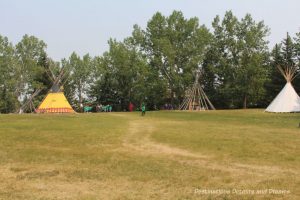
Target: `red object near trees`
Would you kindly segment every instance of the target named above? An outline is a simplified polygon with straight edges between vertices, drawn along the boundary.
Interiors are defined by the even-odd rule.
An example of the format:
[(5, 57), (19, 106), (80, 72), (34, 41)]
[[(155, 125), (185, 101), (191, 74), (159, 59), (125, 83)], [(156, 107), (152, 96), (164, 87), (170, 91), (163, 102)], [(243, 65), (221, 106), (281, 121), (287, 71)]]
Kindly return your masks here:
[(134, 108), (134, 106), (130, 101), (129, 106), (129, 111), (132, 112)]

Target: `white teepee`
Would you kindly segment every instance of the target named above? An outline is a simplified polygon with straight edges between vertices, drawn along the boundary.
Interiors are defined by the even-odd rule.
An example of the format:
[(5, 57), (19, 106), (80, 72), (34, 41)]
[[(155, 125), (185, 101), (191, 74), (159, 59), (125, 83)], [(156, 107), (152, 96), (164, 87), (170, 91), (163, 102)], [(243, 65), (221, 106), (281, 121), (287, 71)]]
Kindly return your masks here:
[(292, 112), (300, 112), (300, 98), (294, 89), (291, 83), (292, 80), (296, 77), (297, 73), (297, 68), (295, 67), (285, 67), (287, 68), (278, 67), (280, 71), (287, 81), (286, 85), (266, 109), (267, 112), (285, 113)]

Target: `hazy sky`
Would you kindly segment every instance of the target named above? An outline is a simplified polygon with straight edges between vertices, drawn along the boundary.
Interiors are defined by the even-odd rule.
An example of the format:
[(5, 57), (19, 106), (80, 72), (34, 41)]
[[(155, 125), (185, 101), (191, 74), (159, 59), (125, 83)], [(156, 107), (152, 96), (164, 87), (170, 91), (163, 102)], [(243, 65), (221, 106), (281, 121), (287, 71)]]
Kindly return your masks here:
[(168, 16), (173, 10), (181, 10), (187, 18), (197, 16), (201, 24), (205, 24), (209, 28), (211, 28), (211, 22), (216, 15), (223, 16), (226, 10), (232, 10), (234, 14), (240, 18), (249, 12), (256, 21), (264, 20), (265, 24), (271, 29), (271, 34), (268, 38), (271, 46), (280, 41), (285, 37), (287, 31), (293, 35), (300, 30), (300, 0), (0, 0), (0, 34), (9, 38), (14, 44), (21, 40), (22, 36), (25, 34), (33, 35), (45, 41), (48, 45), (47, 49), (48, 55), (56, 60), (67, 57), (74, 51), (82, 55), (88, 53), (93, 56), (101, 54), (108, 49), (107, 41), (110, 37), (122, 40), (131, 34), (133, 25), (137, 24), (144, 28), (149, 20), (155, 12), (159, 11)]

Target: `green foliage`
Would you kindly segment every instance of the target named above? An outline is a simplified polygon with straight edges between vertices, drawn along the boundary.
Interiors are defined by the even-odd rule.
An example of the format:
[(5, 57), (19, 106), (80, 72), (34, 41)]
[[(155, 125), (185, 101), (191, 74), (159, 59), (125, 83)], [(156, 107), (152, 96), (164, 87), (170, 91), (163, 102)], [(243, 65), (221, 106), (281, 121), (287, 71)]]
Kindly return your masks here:
[(20, 78), (21, 92), (25, 95), (29, 93), (30, 95), (31, 90), (32, 90), (43, 87), (42, 83), (36, 80), (37, 79), (43, 74), (43, 69), (40, 63), (42, 59), (45, 59), (46, 55), (45, 51), (46, 45), (44, 42), (33, 36), (24, 35), (22, 39), (16, 46), (16, 55), (20, 64)]
[[(231, 11), (226, 12), (223, 18), (216, 16), (212, 23), (212, 31), (208, 30), (204, 25), (200, 25), (198, 17), (185, 18), (181, 11), (173, 11), (169, 16), (165, 16), (158, 12), (149, 20), (145, 29), (134, 24), (132, 35), (121, 42), (113, 39), (108, 40), (109, 50), (102, 55), (93, 57), (88, 54), (81, 57), (74, 52), (66, 59), (56, 62), (49, 58), (46, 52), (46, 44), (41, 40), (33, 36), (24, 35), (21, 41), (14, 46), (9, 42), (8, 38), (0, 36), (0, 113), (16, 112), (36, 90), (42, 90), (32, 101), (36, 107), (51, 88), (53, 80), (62, 69), (65, 73), (60, 83), (64, 88), (65, 94), (73, 107), (79, 111), (81, 104), (93, 105), (98, 104), (112, 104), (115, 110), (127, 110), (130, 102), (139, 108), (142, 102), (146, 103), (148, 109), (160, 109), (165, 103), (170, 103), (176, 107), (182, 102), (186, 90), (194, 82), (195, 70), (203, 69), (202, 86), (216, 108), (266, 107), (285, 85), (285, 80), (277, 69), (278, 65), (294, 65), (300, 67), (300, 33), (296, 33), (294, 38), (289, 35), (271, 51), (269, 51), (267, 37), (270, 31), (262, 21), (256, 22), (249, 13), (239, 20)], [(300, 93), (300, 76), (293, 81), (296, 90)]]
[[(284, 86), (286, 82), (286, 81), (283, 76), (278, 69), (278, 66), (298, 66), (298, 71), (299, 69), (299, 49), (300, 41), (298, 37), (299, 37), (299, 32), (294, 39), (289, 36), (288, 32), (286, 37), (280, 44), (276, 44), (271, 54), (270, 77), (270, 82), (267, 83), (266, 86), (268, 92), (268, 96), (266, 97), (266, 101), (269, 102), (276, 97), (276, 96), (281, 90)], [(300, 80), (298, 75), (293, 82), (293, 84), (298, 93), (299, 91), (300, 93), (299, 87), (300, 89)]]
[(17, 108), (19, 104), (18, 101), (16, 93), (17, 79), (18, 78), (16, 72), (18, 65), (15, 58), (13, 45), (9, 42), (7, 37), (4, 37), (0, 35), (0, 113), (5, 113), (14, 112)]
[[(17, 89), (17, 93), (19, 100), (23, 103), (38, 89), (42, 89), (43, 91), (41, 94), (42, 96), (45, 95), (50, 84), (48, 75), (46, 77), (46, 70), (48, 70), (47, 62), (46, 45), (43, 41), (33, 36), (25, 34), (22, 39), (16, 46), (16, 50), (15, 52), (18, 63), (18, 67), (16, 71), (18, 79)], [(36, 106), (37, 106), (39, 102), (36, 102)]]
[(148, 23), (146, 30), (141, 30), (138, 26), (134, 26), (134, 29), (132, 37), (133, 43), (147, 56), (149, 65), (152, 68), (157, 71), (157, 80), (164, 82), (166, 88), (159, 92), (161, 93), (173, 104), (178, 105), (183, 97), (185, 89), (193, 82), (193, 72), (198, 69), (204, 57), (204, 54), (211, 38), (211, 35), (205, 26), (200, 26), (198, 18), (185, 19), (182, 12), (174, 11), (170, 16), (166, 17), (158, 12), (154, 15)]
[(267, 42), (265, 39), (269, 32), (269, 29), (261, 22), (256, 23), (248, 13), (245, 17), (239, 21), (230, 10), (225, 15), (222, 22), (218, 16), (215, 18), (212, 24), (214, 31), (214, 39), (206, 55), (204, 62), (204, 69), (207, 74), (210, 74), (210, 77), (205, 77), (206, 83), (204, 88), (212, 94), (214, 101), (218, 107), (239, 107), (243, 106), (245, 109), (248, 105), (257, 106), (259, 100), (263, 99), (265, 94), (264, 85), (268, 78), (268, 53)]
[(64, 59), (62, 61), (62, 69), (64, 70), (65, 74), (64, 78), (65, 78), (62, 82), (64, 88), (66, 92), (66, 96), (73, 106), (77, 107), (78, 112), (80, 108), (80, 104), (84, 103), (87, 99), (87, 93), (88, 93), (91, 80), (92, 68), (92, 59), (88, 54), (84, 55), (81, 59), (74, 51), (69, 58), (68, 60)]
[[(300, 68), (300, 32), (298, 32), (297, 34), (296, 32), (296, 37), (294, 37), (294, 46), (295, 50), (294, 48), (295, 53), (294, 56), (295, 54), (294, 61), (296, 66), (298, 66), (298, 71)], [(293, 84), (294, 85), (297, 92), (299, 93), (300, 91), (300, 77), (298, 76), (294, 79)]]
[(111, 39), (109, 42), (109, 51), (104, 53), (103, 57), (96, 57), (94, 63), (96, 71), (94, 79), (94, 83), (92, 86), (90, 96), (95, 97), (97, 102), (103, 104), (112, 104), (120, 106), (116, 109), (122, 110), (127, 109), (130, 102), (134, 103), (138, 107), (142, 101), (148, 101), (149, 105), (155, 105), (159, 102), (159, 98), (153, 101), (152, 96), (158, 97), (153, 94), (159, 86), (155, 79), (151, 79), (153, 75), (147, 64), (144, 56), (137, 52), (136, 48), (127, 41), (122, 43)]

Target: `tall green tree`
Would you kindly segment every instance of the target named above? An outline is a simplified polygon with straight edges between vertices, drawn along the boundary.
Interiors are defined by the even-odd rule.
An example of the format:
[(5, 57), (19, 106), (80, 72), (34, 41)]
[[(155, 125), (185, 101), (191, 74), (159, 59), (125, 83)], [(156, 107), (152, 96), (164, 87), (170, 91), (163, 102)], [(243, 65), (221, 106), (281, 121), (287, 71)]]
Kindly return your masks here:
[(278, 66), (283, 66), (284, 64), (284, 57), (282, 56), (281, 49), (282, 44), (276, 44), (271, 53), (270, 58), (271, 62), (270, 60), (269, 79), (271, 79), (267, 82), (265, 88), (266, 86), (267, 94), (265, 100), (265, 106), (267, 106), (277, 95), (281, 90), (285, 84), (287, 82), (286, 81), (280, 72), (278, 68)]
[(15, 55), (15, 50), (12, 44), (12, 43), (9, 42), (7, 37), (4, 37), (0, 35), (0, 113), (8, 113), (13, 112), (18, 108), (19, 104), (18, 99), (16, 93), (17, 82), (18, 78), (19, 78), (17, 73), (16, 72), (18, 68), (18, 64)]
[(237, 99), (236, 85), (233, 80), (235, 80), (237, 75), (236, 70), (238, 63), (238, 38), (236, 37), (238, 28), (238, 19), (234, 16), (232, 12), (226, 12), (222, 22), (219, 16), (215, 17), (212, 23), (213, 31), (213, 41), (210, 46), (205, 58), (204, 65), (205, 74), (210, 74), (211, 76), (205, 76), (206, 83), (204, 86), (209, 95), (213, 97), (212, 100), (216, 107), (226, 108), (231, 107), (235, 107)]
[(17, 93), (18, 97), (21, 101), (25, 101), (28, 98), (30, 98), (30, 95), (34, 93), (35, 90), (40, 89), (46, 89), (49, 85), (45, 79), (48, 79), (48, 77), (44, 76), (45, 71), (47, 67), (43, 61), (43, 60), (47, 59), (46, 52), (46, 44), (41, 40), (33, 36), (24, 35), (22, 39), (16, 46), (16, 56), (18, 60), (19, 66), (16, 72), (19, 78), (18, 77)]
[(153, 92), (157, 86), (151, 79), (151, 73), (147, 64), (145, 57), (138, 53), (134, 46), (131, 45), (129, 41), (119, 42), (111, 39), (109, 42), (109, 51), (104, 53), (103, 57), (99, 57), (95, 58), (96, 74), (90, 95), (97, 97), (96, 102), (103, 104), (112, 104), (116, 106), (118, 110), (123, 110), (127, 109), (130, 102), (134, 103), (137, 107), (142, 102), (147, 102), (149, 106), (153, 106), (158, 103), (159, 98), (157, 99), (152, 99)]
[(264, 98), (265, 94), (264, 86), (268, 78), (269, 55), (268, 54), (268, 42), (266, 39), (269, 33), (269, 29), (266, 27), (262, 21), (257, 23), (253, 20), (250, 14), (248, 14), (239, 22), (238, 36), (239, 40), (238, 42), (238, 46), (240, 54), (239, 62), (237, 72), (237, 81), (239, 93), (243, 101), (243, 108), (247, 108), (249, 102), (253, 106), (257, 106), (257, 103)]
[(165, 95), (172, 104), (178, 105), (181, 99), (183, 98), (185, 89), (193, 82), (193, 74), (196, 69), (198, 69), (202, 62), (208, 45), (211, 38), (211, 35), (208, 30), (204, 25), (200, 26), (198, 18), (192, 18), (188, 19), (184, 18), (183, 13), (179, 11), (175, 11), (169, 16), (164, 16), (158, 12), (149, 21), (145, 30), (143, 30), (136, 25), (132, 35), (133, 42), (147, 57), (150, 67), (157, 71), (157, 80), (165, 82), (166, 88), (159, 93)]
[(207, 74), (211, 74), (211, 76), (206, 78), (206, 82), (205, 87), (211, 89), (215, 94), (211, 95), (220, 101), (216, 105), (220, 107), (242, 107), (246, 108), (249, 105), (256, 106), (259, 101), (265, 97), (264, 85), (267, 80), (268, 64), (268, 50), (266, 37), (270, 30), (265, 26), (263, 22), (255, 22), (249, 14), (240, 20), (231, 13), (233, 12), (227, 11), (222, 21), (218, 15), (214, 20), (212, 24), (214, 31), (214, 38), (209, 50), (207, 52), (203, 67)]
[(64, 84), (65, 83), (64, 87), (67, 91), (67, 95), (72, 103), (72, 104), (77, 106), (77, 109), (79, 109), (81, 104), (83, 104), (87, 99), (87, 95), (89, 90), (90, 84), (89, 85), (90, 81), (92, 59), (89, 55), (89, 54), (84, 55), (81, 59), (80, 55), (79, 57), (74, 51), (69, 58), (68, 60), (64, 59), (62, 61), (62, 67), (66, 74), (66, 80), (63, 80)]

